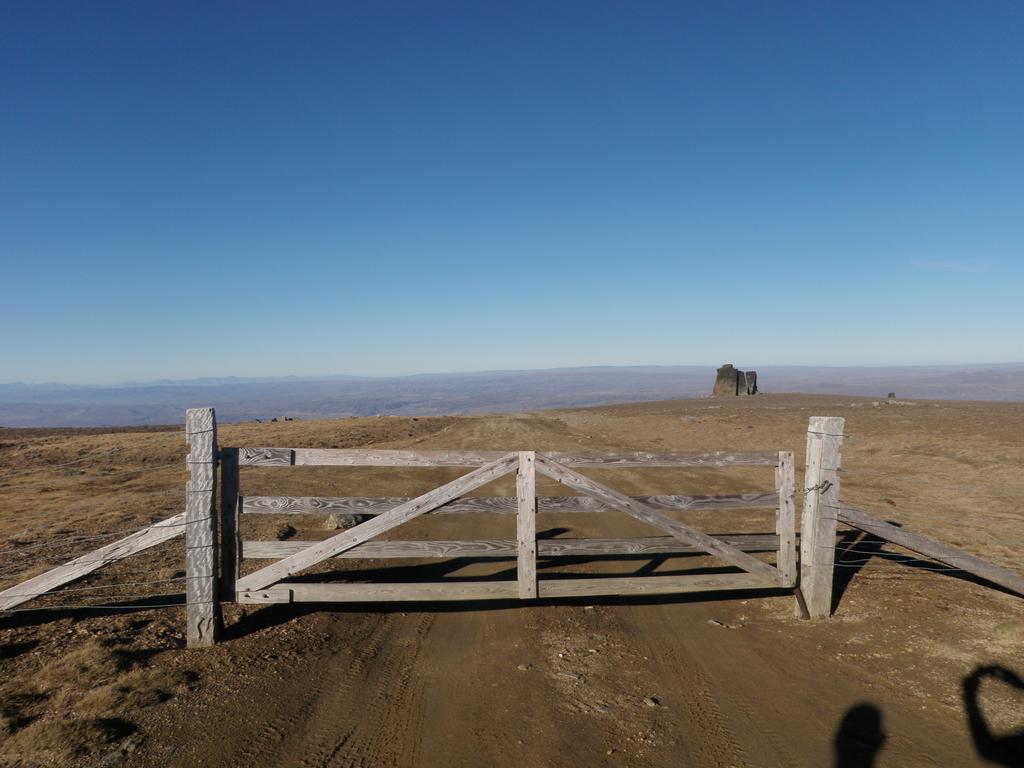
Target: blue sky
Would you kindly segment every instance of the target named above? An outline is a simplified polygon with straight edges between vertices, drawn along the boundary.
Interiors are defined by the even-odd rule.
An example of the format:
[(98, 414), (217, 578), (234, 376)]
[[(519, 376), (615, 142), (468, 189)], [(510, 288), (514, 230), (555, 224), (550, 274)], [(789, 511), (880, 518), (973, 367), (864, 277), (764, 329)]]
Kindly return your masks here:
[(4, 3), (0, 5), (0, 256), (2, 267), (0, 380), (96, 382), (227, 375), (375, 374), (607, 364), (906, 364), (1024, 361), (1024, 5), (1017, 3), (264, 3)]

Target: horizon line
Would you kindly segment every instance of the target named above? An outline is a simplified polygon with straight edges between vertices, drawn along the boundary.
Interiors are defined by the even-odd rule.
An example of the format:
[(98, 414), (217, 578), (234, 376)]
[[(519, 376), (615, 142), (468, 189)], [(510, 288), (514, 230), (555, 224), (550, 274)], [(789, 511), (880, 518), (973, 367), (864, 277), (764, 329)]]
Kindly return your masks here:
[[(424, 376), (453, 376), (487, 374), (536, 373), (564, 371), (581, 371), (598, 369), (679, 368), (705, 368), (716, 369), (728, 363), (716, 364), (684, 363), (671, 364), (602, 364), (530, 368), (445, 370), (390, 374), (364, 374), (344, 373), (322, 374), (240, 375), (233, 374), (139, 380), (97, 382), (27, 381), (23, 380), (0, 382), (0, 387), (65, 387), (102, 388), (135, 387), (195, 383), (266, 382), (298, 380), (313, 381), (345, 378), (371, 380), (412, 378)], [(736, 366), (742, 370), (789, 368), (881, 370), (936, 369), (945, 368), (966, 369), (1024, 365), (1024, 360), (997, 362), (920, 363), (899, 365), (869, 364), (843, 364), (771, 363)]]

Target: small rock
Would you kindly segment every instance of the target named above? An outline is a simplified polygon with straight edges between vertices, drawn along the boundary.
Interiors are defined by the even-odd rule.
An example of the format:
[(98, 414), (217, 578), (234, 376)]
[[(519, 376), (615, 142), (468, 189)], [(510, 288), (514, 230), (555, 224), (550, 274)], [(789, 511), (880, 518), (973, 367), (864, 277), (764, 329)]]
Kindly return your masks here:
[(360, 520), (358, 515), (347, 513), (332, 513), (327, 516), (324, 526), (327, 530), (349, 529), (354, 527), (359, 524)]
[(527, 671), (532, 668), (532, 665), (528, 664), (519, 664), (516, 668), (520, 671)]
[(660, 706), (660, 699), (656, 696), (649, 696), (643, 700), (645, 705), (652, 707)]
[[(712, 625), (717, 626), (728, 629), (733, 630), (740, 628), (744, 625), (742, 624), (735, 624), (737, 625), (728, 624), (715, 620), (709, 620), (708, 623)], [(740, 617), (744, 619), (747, 617)]]

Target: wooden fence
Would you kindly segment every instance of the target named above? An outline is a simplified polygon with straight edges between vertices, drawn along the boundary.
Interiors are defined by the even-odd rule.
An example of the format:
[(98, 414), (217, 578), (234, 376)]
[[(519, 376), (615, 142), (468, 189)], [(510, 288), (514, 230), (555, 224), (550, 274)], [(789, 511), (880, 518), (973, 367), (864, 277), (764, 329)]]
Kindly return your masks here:
[(840, 497), (840, 477), (841, 451), (845, 422), (841, 417), (811, 417), (808, 427), (803, 509), (800, 542), (800, 577), (797, 595), (808, 619), (829, 617), (833, 609), (837, 528), (840, 523), (892, 543), (1024, 596), (1024, 577), (1007, 569), (919, 534), (911, 532), (843, 503)]
[[(560, 598), (564, 597), (678, 593), (714, 590), (794, 588), (796, 580), (795, 469), (791, 451), (728, 453), (659, 453), (629, 452), (594, 454), (551, 452), (432, 451), (263, 448), (220, 448), (222, 471), (221, 597), (245, 603), (272, 603), (318, 601), (410, 601)], [(339, 497), (241, 496), (240, 467), (292, 467), (296, 466), (401, 467), (466, 467), (469, 473), (417, 497)], [(290, 577), (330, 558), (516, 558), (516, 580), (473, 582), (385, 583), (315, 583), (288, 581)], [(628, 496), (579, 473), (579, 469), (625, 467), (761, 467), (774, 469), (775, 483), (771, 490), (729, 495), (698, 495)], [(637, 577), (537, 578), (537, 558), (676, 554), (710, 553), (741, 573)], [(414, 541), (375, 540), (379, 535), (424, 514), (516, 514), (516, 540)], [(330, 512), (358, 513), (371, 519), (322, 541), (243, 541), (239, 536), (240, 516), (250, 514), (324, 514)], [(620, 539), (538, 539), (535, 527), (538, 513), (590, 513), (616, 509), (668, 535)], [(776, 533), (708, 535), (667, 515), (673, 510), (774, 509)], [(517, 496), (464, 498), (465, 494), (515, 472)], [(581, 496), (536, 496), (536, 474), (552, 478)], [(273, 563), (240, 577), (242, 559), (274, 559)], [(775, 552), (774, 565), (751, 555), (758, 552)], [(213, 577), (213, 568), (191, 575)], [(212, 489), (203, 509), (212, 502)], [(204, 620), (217, 621), (211, 612)]]
[[(808, 428), (799, 557), (797, 561), (795, 464), (791, 451), (688, 453), (611, 452), (598, 454), (522, 451), (517, 452), (218, 447), (214, 409), (190, 409), (186, 416), (189, 478), (185, 511), (0, 592), (0, 611), (8, 610), (103, 567), (185, 533), (187, 643), (191, 646), (213, 645), (221, 632), (220, 602), (277, 603), (320, 601), (416, 601), (550, 598), (736, 590), (793, 589), (808, 618), (828, 617), (832, 609), (837, 525), (844, 524), (1024, 595), (1024, 576), (881, 520), (840, 501), (840, 468), (844, 421), (837, 417), (811, 417)], [(240, 484), (241, 467), (289, 468), (297, 466), (398, 467), (464, 467), (468, 473), (417, 497), (337, 497), (243, 496)], [(454, 558), (515, 558), (516, 580), (395, 583), (317, 583), (289, 581), (300, 572), (330, 559)], [(577, 470), (647, 467), (760, 467), (774, 469), (773, 488), (739, 494), (628, 496), (581, 473)], [(538, 578), (537, 558), (710, 554), (739, 572), (708, 574)], [(516, 539), (420, 541), (380, 540), (376, 537), (424, 514), (482, 513), (516, 515)], [(241, 515), (327, 513), (352, 513), (370, 519), (321, 541), (252, 541), (240, 538)], [(593, 512), (620, 511), (660, 531), (660, 536), (608, 539), (537, 539), (537, 514)], [(670, 516), (673, 511), (760, 509), (775, 510), (775, 533), (707, 534)], [(466, 497), (467, 493), (514, 472), (516, 496)], [(553, 479), (577, 495), (536, 496), (536, 474)], [(242, 577), (239, 569), (243, 559), (274, 561)], [(774, 553), (774, 564), (753, 556), (757, 553)]]

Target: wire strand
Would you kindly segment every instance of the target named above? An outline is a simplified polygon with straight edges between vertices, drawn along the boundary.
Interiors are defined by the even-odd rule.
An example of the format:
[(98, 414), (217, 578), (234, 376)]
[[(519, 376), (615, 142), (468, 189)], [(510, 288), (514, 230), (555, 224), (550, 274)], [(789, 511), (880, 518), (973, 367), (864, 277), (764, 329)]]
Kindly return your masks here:
[[(184, 461), (176, 461), (154, 466), (141, 466), (131, 469), (127, 469), (116, 472), (77, 478), (83, 481), (109, 479), (123, 476), (156, 471), (173, 467), (180, 467), (184, 470)], [(12, 478), (22, 477), (27, 474), (34, 474), (36, 470), (23, 473), (20, 475), (11, 475), (0, 477), (0, 481), (6, 480)], [(38, 478), (41, 482), (46, 478)]]
[[(0, 613), (11, 613), (68, 610), (80, 610), (84, 609), (103, 610), (143, 610), (167, 608), (187, 608), (185, 603), (177, 602), (173, 603), (137, 604), (65, 604), (45, 606), (40, 606), (29, 608), (13, 608), (0, 611)], [(218, 602), (217, 600), (207, 600), (203, 601), (192, 601), (191, 605), (203, 605)], [(140, 595), (139, 598), (154, 597), (159, 597), (152, 595)], [(175, 599), (180, 595), (174, 595)]]
[[(53, 542), (44, 542), (0, 550), (0, 554), (20, 553), (49, 546), (59, 547), (77, 543), (115, 538), (119, 536), (124, 537), (150, 529), (183, 527), (188, 523), (184, 521), (172, 523), (160, 521), (139, 527), (128, 528), (109, 533), (85, 536), (73, 537), (64, 542), (53, 544)], [(193, 521), (198, 522), (211, 519), (212, 516), (209, 515), (197, 518)]]
[(71, 461), (58, 464), (51, 464), (36, 468), (26, 469), (5, 475), (5, 477), (10, 477), (21, 476), (27, 474), (32, 474), (43, 469), (60, 469), (79, 464), (86, 461), (119, 452), (123, 450), (123, 446), (116, 446), (110, 449), (87, 455)]
[[(35, 597), (43, 595), (49, 595), (86, 592), (97, 590), (112, 589), (127, 587), (149, 586), (201, 579), (211, 579), (206, 575), (198, 576), (184, 576), (158, 580), (131, 582), (121, 582), (110, 584), (101, 584), (83, 587), (61, 589), (61, 588), (37, 592), (29, 592), (13, 594), (5, 594), (3, 598), (24, 597)], [(117, 597), (125, 597), (126, 595), (117, 595)], [(146, 596), (144, 595), (127, 595), (130, 596)]]

